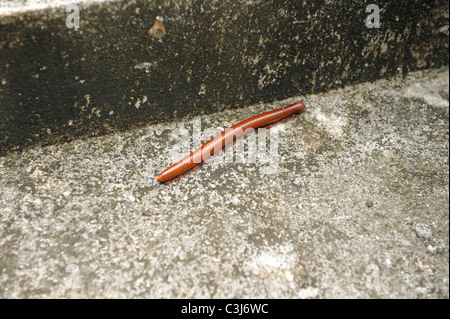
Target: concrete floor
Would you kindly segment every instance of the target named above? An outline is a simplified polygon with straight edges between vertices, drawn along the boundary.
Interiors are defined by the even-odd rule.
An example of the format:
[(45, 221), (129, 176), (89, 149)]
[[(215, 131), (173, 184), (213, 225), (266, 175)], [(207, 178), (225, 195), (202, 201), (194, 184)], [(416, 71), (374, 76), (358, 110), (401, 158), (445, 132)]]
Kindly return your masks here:
[[(448, 68), (414, 73), (403, 79), (380, 80), (322, 94), (298, 97), (275, 103), (250, 106), (244, 109), (226, 111), (104, 136), (75, 141), (69, 144), (30, 149), (0, 158), (0, 298), (82, 297), (138, 298), (449, 298), (449, 73)], [(176, 146), (182, 144), (174, 129), (180, 128), (192, 135), (194, 126), (201, 124), (202, 130), (224, 128), (259, 113), (279, 107), (300, 99), (308, 107), (304, 114), (270, 127), (270, 146), (278, 146), (272, 157), (262, 156), (254, 163), (225, 163), (222, 155), (169, 184), (156, 184), (155, 176), (189, 149), (176, 156)], [(235, 148), (261, 140), (262, 133), (236, 143)]]

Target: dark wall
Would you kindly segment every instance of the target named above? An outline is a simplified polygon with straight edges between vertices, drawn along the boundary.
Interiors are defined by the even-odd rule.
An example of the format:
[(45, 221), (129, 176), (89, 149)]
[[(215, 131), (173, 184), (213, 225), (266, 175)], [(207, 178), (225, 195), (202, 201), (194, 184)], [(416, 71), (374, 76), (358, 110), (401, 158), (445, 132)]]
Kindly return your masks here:
[[(0, 154), (36, 143), (50, 143), (79, 136), (93, 135), (152, 122), (172, 120), (185, 115), (217, 111), (221, 109), (328, 90), (352, 83), (373, 80), (415, 70), (448, 65), (448, 1), (387, 0), (366, 2), (358, 0), (326, 1), (322, 0), (246, 1), (165, 0), (137, 2), (122, 1), (81, 8), (79, 31), (67, 28), (65, 8), (0, 18)], [(380, 28), (366, 28), (366, 8), (372, 2), (380, 7)], [(149, 41), (150, 55), (146, 49), (147, 34), (157, 16), (162, 16), (164, 32), (159, 24), (153, 29)]]

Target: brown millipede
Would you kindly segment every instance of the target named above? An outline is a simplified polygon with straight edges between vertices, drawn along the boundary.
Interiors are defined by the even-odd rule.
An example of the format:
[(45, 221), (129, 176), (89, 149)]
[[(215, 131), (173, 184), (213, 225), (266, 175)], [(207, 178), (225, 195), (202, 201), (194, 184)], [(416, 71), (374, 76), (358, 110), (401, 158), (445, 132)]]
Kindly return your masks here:
[(168, 168), (158, 175), (157, 180), (159, 182), (164, 182), (172, 179), (195, 167), (195, 166), (211, 157), (217, 150), (221, 149), (227, 144), (231, 143), (244, 134), (246, 129), (251, 128), (256, 129), (284, 119), (294, 114), (302, 112), (305, 108), (305, 104), (299, 101), (285, 107), (268, 112), (252, 117), (237, 124), (222, 132), (205, 144), (178, 162)]

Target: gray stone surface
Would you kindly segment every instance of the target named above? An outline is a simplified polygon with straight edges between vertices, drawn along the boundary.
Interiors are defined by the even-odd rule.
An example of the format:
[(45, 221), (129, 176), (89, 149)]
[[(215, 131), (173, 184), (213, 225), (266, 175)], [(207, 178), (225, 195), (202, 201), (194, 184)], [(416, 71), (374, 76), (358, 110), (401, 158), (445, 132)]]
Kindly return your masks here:
[[(370, 81), (399, 74), (405, 76), (411, 71), (449, 65), (448, 1), (390, 0), (380, 2), (380, 28), (367, 28), (366, 23), (368, 2), (341, 0), (336, 1), (322, 0), (245, 1), (225, 0), (88, 1), (80, 3), (80, 26), (77, 30), (67, 27), (66, 1), (23, 0), (10, 7), (11, 1), (2, 0), (9, 10), (28, 8), (23, 14), (0, 15), (0, 154), (38, 143), (49, 143), (81, 136), (89, 136), (192, 115), (197, 115), (264, 102), (285, 99), (297, 95), (321, 92), (357, 82)], [(149, 39), (150, 56), (146, 49), (147, 34), (158, 16), (162, 18), (165, 32), (152, 33)], [(39, 4), (51, 7), (45, 10), (30, 10)]]
[[(411, 73), (404, 79), (381, 80), (314, 95), (307, 95), (269, 104), (259, 104), (236, 110), (185, 118), (181, 121), (155, 124), (136, 129), (64, 144), (29, 149), (0, 158), (0, 298), (27, 297), (139, 297), (246, 298), (250, 297), (313, 298), (449, 298), (449, 122), (449, 70), (445, 69)], [(154, 177), (172, 162), (171, 153), (180, 140), (173, 130), (182, 127), (192, 134), (192, 126), (200, 120), (203, 129), (224, 128), (253, 115), (302, 99), (308, 107), (303, 114), (271, 127), (268, 132), (278, 133), (278, 167), (274, 170), (258, 160), (256, 164), (222, 163), (219, 158), (202, 166), (169, 184), (157, 184)]]

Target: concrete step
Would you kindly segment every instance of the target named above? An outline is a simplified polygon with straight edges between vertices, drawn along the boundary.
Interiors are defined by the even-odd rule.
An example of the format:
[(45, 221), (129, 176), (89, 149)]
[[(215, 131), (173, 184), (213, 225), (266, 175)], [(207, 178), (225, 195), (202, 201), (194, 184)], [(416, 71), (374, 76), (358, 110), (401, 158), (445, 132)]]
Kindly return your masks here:
[[(357, 298), (449, 298), (449, 156), (449, 71), (444, 69), (410, 72), (405, 79), (399, 77), (351, 86), (331, 92), (293, 97), (282, 102), (257, 104), (247, 108), (187, 117), (177, 122), (166, 122), (67, 143), (33, 148), (0, 158), (0, 298)], [(256, 163), (238, 162), (239, 147), (265, 138), (261, 132), (239, 141), (225, 155), (236, 153), (233, 161), (226, 163), (222, 157), (203, 165), (168, 184), (156, 183), (156, 175), (189, 152), (190, 142), (208, 141), (208, 133), (297, 100), (304, 100), (307, 110), (292, 119), (276, 124), (266, 131), (267, 156), (258, 157)], [(279, 141), (276, 153), (271, 147), (275, 138)], [(199, 134), (192, 128), (199, 124), (202, 128)]]

